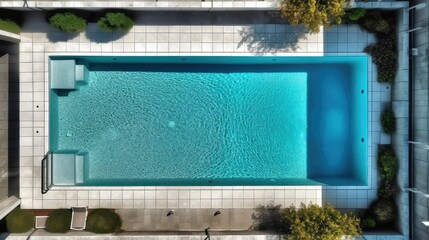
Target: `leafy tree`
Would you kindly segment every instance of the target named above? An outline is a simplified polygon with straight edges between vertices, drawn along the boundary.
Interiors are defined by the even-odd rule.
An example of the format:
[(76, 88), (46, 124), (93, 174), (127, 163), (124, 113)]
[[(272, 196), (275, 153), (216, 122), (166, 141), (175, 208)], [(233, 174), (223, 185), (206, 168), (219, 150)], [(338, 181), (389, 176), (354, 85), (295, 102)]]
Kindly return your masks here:
[(311, 32), (316, 33), (320, 31), (320, 26), (330, 27), (332, 23), (340, 24), (342, 22), (342, 18), (344, 17), (346, 8), (350, 0), (282, 0), (280, 11), (283, 16), (288, 20), (291, 25), (296, 25), (300, 24), (306, 28)]
[(345, 235), (357, 237), (361, 235), (360, 220), (356, 217), (341, 213), (330, 205), (323, 207), (313, 204), (306, 205), (302, 203), (300, 208), (298, 209), (293, 206), (284, 210), (283, 215), (284, 221), (289, 231), (285, 238), (288, 240), (306, 240), (310, 239), (315, 240), (339, 240)]

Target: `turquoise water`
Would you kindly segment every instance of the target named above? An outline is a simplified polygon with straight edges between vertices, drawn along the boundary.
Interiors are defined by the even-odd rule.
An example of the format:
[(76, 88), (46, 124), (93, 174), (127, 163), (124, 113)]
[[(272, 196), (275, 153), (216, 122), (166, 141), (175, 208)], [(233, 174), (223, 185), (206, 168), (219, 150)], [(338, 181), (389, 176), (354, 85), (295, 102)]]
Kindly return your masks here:
[(160, 62), (159, 58), (116, 58), (116, 63), (110, 58), (88, 58), (79, 60), (86, 64), (89, 70), (88, 79), (74, 90), (51, 91), (51, 136), (50, 143), (52, 151), (67, 150), (77, 150), (90, 153), (88, 159), (84, 164), (84, 185), (239, 185), (320, 184), (325, 179), (330, 179), (340, 185), (347, 182), (361, 182), (365, 177), (366, 159), (355, 160), (354, 152), (357, 148), (366, 149), (354, 144), (366, 145), (360, 137), (366, 138), (366, 128), (355, 137), (352, 128), (357, 123), (354, 119), (356, 106), (353, 100), (353, 63), (293, 63), (289, 57), (285, 63), (268, 64), (255, 62), (243, 64), (200, 63), (205, 59), (188, 58), (192, 63), (179, 63), (169, 59)]

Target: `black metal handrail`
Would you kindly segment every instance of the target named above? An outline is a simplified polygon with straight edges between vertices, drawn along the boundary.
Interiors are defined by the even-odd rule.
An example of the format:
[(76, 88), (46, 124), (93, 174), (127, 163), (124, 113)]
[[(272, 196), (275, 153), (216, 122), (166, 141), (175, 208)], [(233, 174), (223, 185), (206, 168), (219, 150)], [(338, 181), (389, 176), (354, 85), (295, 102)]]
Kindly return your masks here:
[(41, 170), (42, 175), (41, 180), (41, 193), (43, 194), (47, 193), (52, 186), (53, 186), (52, 177), (52, 163), (48, 161), (52, 161), (52, 152), (48, 151), (50, 152), (47, 152), (43, 159), (42, 158), (41, 165), (42, 169)]

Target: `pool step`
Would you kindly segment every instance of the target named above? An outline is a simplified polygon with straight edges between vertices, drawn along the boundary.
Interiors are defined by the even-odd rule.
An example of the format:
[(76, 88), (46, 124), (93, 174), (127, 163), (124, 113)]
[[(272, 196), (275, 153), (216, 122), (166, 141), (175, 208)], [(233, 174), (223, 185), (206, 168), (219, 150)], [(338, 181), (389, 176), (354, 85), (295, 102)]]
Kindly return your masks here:
[(88, 70), (85, 64), (77, 64), (75, 59), (67, 60), (51, 59), (49, 65), (49, 71), (50, 85), (52, 89), (76, 89), (76, 82), (85, 82), (86, 79), (88, 79)]
[(53, 184), (60, 186), (71, 186), (84, 183), (84, 163), (88, 156), (88, 152), (82, 152), (74, 151), (74, 153), (67, 152), (59, 153), (53, 153)]
[(86, 79), (88, 79), (88, 68), (83, 64), (76, 64), (75, 69), (75, 81), (78, 82), (83, 81), (81, 82), (86, 82)]
[(82, 155), (76, 155), (75, 160), (75, 183), (78, 184), (84, 183), (83, 169), (84, 161), (84, 156)]

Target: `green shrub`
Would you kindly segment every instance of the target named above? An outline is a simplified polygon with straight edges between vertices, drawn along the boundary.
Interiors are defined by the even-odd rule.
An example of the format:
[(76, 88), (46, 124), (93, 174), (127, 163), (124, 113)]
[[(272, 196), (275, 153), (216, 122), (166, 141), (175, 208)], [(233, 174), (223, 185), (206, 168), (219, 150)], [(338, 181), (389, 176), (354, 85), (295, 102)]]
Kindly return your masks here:
[(66, 233), (70, 229), (72, 213), (70, 209), (57, 209), (50, 213), (46, 221), (46, 231), (53, 233)]
[(13, 33), (18, 34), (22, 31), (21, 30), (20, 26), (13, 21), (9, 19), (0, 19), (0, 30), (2, 30)]
[(127, 32), (133, 27), (134, 23), (134, 21), (123, 13), (117, 12), (110, 12), (106, 14), (106, 16), (101, 18), (98, 22), (99, 27), (104, 31), (107, 32), (119, 31), (120, 32)]
[(376, 225), (376, 221), (372, 218), (365, 218), (364, 220), (363, 218), (362, 225), (365, 228), (374, 228)]
[(372, 10), (365, 13), (364, 17), (360, 18), (360, 22), (361, 26), (369, 32), (379, 34), (386, 35), (390, 33), (392, 31), (394, 31), (395, 24), (394, 15), (396, 15), (392, 12), (383, 12), (379, 10)]
[(70, 32), (83, 32), (86, 28), (87, 24), (86, 20), (72, 13), (66, 12), (64, 13), (57, 13), (51, 17), (49, 19), (50, 24), (56, 28), (60, 29), (61, 31)]
[(305, 204), (301, 204), (301, 208), (297, 209), (293, 206), (284, 210), (282, 214), (286, 229), (289, 229), (286, 239), (301, 240), (306, 240), (310, 239), (315, 240), (338, 240), (345, 235), (356, 236), (361, 236), (360, 220), (358, 218), (341, 213), (330, 205), (323, 207), (313, 204), (309, 204), (307, 207)]
[(395, 181), (387, 181), (383, 179), (382, 180), (378, 190), (378, 198), (381, 199), (392, 199), (398, 191), (398, 189)]
[(380, 82), (387, 82), (392, 83), (394, 82), (397, 69), (397, 57), (396, 38), (395, 34), (379, 38), (377, 43), (368, 46), (364, 51), (368, 53), (372, 56), (373, 63), (377, 66), (378, 80)]
[(6, 219), (6, 223), (8, 231), (8, 232), (13, 233), (23, 233), (27, 232), (33, 228), (34, 224), (34, 216), (32, 212), (28, 210), (17, 208), (7, 215)]
[(371, 209), (372, 214), (377, 224), (385, 224), (390, 223), (394, 220), (396, 219), (396, 215), (397, 213), (395, 204), (390, 200), (378, 200), (372, 204)]
[(394, 152), (392, 148), (388, 147), (384, 147), (379, 149), (378, 154), (378, 165), (382, 181), (389, 183), (393, 183), (393, 185), (396, 181), (396, 177), (398, 166), (398, 162)]
[(396, 119), (393, 111), (391, 108), (387, 108), (382, 112), (381, 119), (381, 124), (384, 132), (391, 134), (393, 134), (396, 130)]
[(119, 215), (118, 214), (107, 209), (95, 209), (89, 214), (87, 222), (86, 230), (91, 232), (98, 233), (111, 233), (118, 232), (122, 226), (122, 222)]
[(366, 10), (362, 8), (354, 8), (347, 11), (347, 14), (346, 14), (349, 20), (354, 21), (356, 21), (365, 16), (366, 12)]

